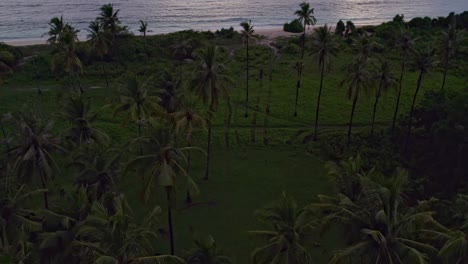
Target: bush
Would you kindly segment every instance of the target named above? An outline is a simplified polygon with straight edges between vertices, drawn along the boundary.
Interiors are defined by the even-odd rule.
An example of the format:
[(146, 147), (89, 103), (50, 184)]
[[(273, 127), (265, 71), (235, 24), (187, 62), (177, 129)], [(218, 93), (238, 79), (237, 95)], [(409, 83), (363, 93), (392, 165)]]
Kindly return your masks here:
[(304, 31), (304, 28), (300, 21), (297, 19), (295, 19), (289, 23), (285, 23), (283, 27), (283, 30), (287, 32), (296, 33), (300, 33)]
[(217, 30), (215, 33), (216, 36), (219, 37), (229, 39), (231, 39), (238, 35), (238, 32), (234, 30), (234, 28), (232, 26), (228, 29), (222, 28), (221, 30)]

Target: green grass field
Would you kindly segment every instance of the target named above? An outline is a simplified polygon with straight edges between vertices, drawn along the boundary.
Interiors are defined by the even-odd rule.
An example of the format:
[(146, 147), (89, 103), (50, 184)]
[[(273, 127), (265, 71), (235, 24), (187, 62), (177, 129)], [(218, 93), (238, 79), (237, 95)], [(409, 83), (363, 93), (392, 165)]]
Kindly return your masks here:
[[(224, 121), (226, 108), (224, 102), (220, 105), (214, 121), (213, 154), (211, 177), (209, 181), (201, 180), (204, 170), (204, 155), (195, 156), (191, 174), (200, 186), (201, 194), (195, 200), (195, 205), (185, 209), (183, 188), (178, 189), (178, 208), (175, 218), (176, 246), (178, 253), (191, 245), (190, 228), (213, 235), (221, 247), (238, 263), (246, 263), (254, 245), (246, 232), (258, 227), (253, 212), (277, 198), (282, 191), (287, 191), (302, 205), (312, 202), (318, 194), (328, 194), (333, 192), (333, 187), (326, 177), (325, 162), (314, 152), (307, 152), (305, 146), (298, 143), (287, 144), (299, 130), (310, 130), (313, 124), (319, 83), (319, 73), (315, 60), (309, 55), (306, 60), (304, 78), (300, 93), (298, 117), (293, 117), (296, 75), (293, 66), (299, 55), (283, 54), (273, 65), (273, 82), (269, 82), (266, 75), (262, 91), (256, 77), (260, 67), (255, 64), (251, 70), (250, 118), (244, 118), (244, 99), (245, 85), (241, 63), (235, 62), (229, 63), (232, 69), (234, 108), (232, 129), (230, 134), (232, 145), (228, 150), (224, 145)], [(49, 78), (41, 81), (33, 81), (20, 72), (0, 87), (0, 113), (21, 110), (31, 110), (51, 119), (58, 112), (65, 95), (63, 86), (67, 81)], [(351, 57), (342, 51), (334, 63), (330, 72), (326, 74), (320, 114), (320, 131), (346, 131), (352, 103), (346, 97), (346, 87), (341, 87), (340, 82), (344, 78), (342, 68)], [(95, 125), (108, 133), (115, 142), (122, 143), (137, 135), (135, 126), (130, 125), (123, 127), (120, 121), (112, 117), (111, 110), (105, 110)], [(143, 205), (139, 198), (144, 183), (136, 175), (123, 175), (119, 182), (120, 190), (128, 196), (137, 217), (143, 216), (149, 205)], [(363, 131), (367, 130), (371, 119), (373, 100), (373, 91), (362, 93), (356, 110), (355, 123)], [(396, 95), (396, 87), (383, 96), (378, 108), (377, 121), (381, 128), (389, 127), (392, 119)], [(104, 89), (89, 89), (84, 95), (90, 97), (95, 109), (110, 103), (118, 86), (119, 76), (112, 76), (112, 93)], [(416, 84), (417, 72), (406, 71), (400, 109), (400, 113), (406, 113), (409, 109)], [(312, 251), (318, 263), (326, 263), (326, 253), (340, 244), (340, 239), (332, 235), (322, 239), (323, 247)], [(433, 69), (423, 80), (421, 95), (426, 91), (439, 88), (442, 78), (441, 69)], [(264, 112), (268, 90), (271, 85), (271, 115), (268, 120), (269, 146), (263, 146), (263, 134)], [(468, 76), (458, 76), (449, 75), (446, 86), (450, 91), (463, 88), (468, 80)], [(256, 143), (250, 142), (253, 113), (258, 96), (260, 99), (260, 111), (257, 115)], [(85, 68), (84, 87), (103, 86), (104, 82), (96, 77), (87, 78)], [(204, 148), (206, 133), (197, 130), (195, 146)], [(63, 121), (57, 121), (55, 129), (59, 133), (67, 126)], [(156, 196), (152, 201), (165, 207), (164, 199)], [(393, 61), (396, 76), (398, 76), (399, 61)], [(44, 91), (40, 98), (35, 91), (39, 87)], [(161, 245), (163, 251), (167, 251), (167, 245)], [(165, 216), (161, 216), (161, 222), (165, 223)], [(240, 141), (235, 140), (236, 131)]]

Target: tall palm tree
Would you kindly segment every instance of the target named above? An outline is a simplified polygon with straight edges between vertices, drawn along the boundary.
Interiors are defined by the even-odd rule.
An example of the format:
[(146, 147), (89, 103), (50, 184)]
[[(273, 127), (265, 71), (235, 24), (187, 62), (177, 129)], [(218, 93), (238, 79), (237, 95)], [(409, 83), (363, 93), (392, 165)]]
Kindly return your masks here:
[(173, 113), (179, 109), (183, 104), (182, 98), (184, 95), (184, 89), (182, 80), (172, 71), (165, 69), (160, 75), (157, 84), (158, 90), (157, 94), (160, 99), (160, 105), (169, 113)]
[(310, 215), (308, 210), (304, 210), (298, 207), (294, 199), (287, 194), (283, 193), (280, 199), (272, 205), (256, 212), (260, 221), (271, 226), (271, 229), (250, 231), (253, 236), (261, 238), (266, 244), (256, 248), (252, 254), (252, 263), (257, 264), (279, 264), (283, 263), (298, 264), (303, 264), (312, 263), (312, 259), (309, 253), (308, 246), (319, 246), (311, 240), (312, 231), (316, 228), (316, 221)]
[(211, 141), (212, 123), (214, 114), (217, 110), (220, 98), (225, 97), (229, 95), (229, 90), (227, 85), (232, 82), (225, 73), (226, 71), (225, 67), (220, 61), (219, 49), (214, 46), (208, 46), (207, 48), (201, 49), (197, 55), (198, 59), (198, 64), (195, 70), (193, 79), (191, 83), (191, 87), (194, 91), (196, 95), (209, 105), (207, 121), (208, 127), (207, 158), (205, 175), (204, 179), (207, 180), (209, 176), (211, 153)]
[(407, 173), (399, 169), (395, 175), (389, 179), (380, 179), (376, 182), (370, 183), (369, 188), (364, 189), (360, 199), (354, 201), (343, 194), (339, 194), (336, 198), (320, 196), (321, 202), (311, 207), (318, 207), (327, 212), (326, 216), (322, 220), (323, 226), (341, 224), (345, 230), (358, 230), (361, 232), (354, 234), (353, 232), (347, 233), (351, 245), (341, 250), (335, 252), (330, 263), (412, 263), (425, 264), (429, 262), (429, 256), (437, 256), (437, 250), (426, 241), (416, 238), (420, 237), (437, 224), (425, 207), (423, 203), (418, 206), (406, 210), (402, 209), (402, 193), (407, 181)]
[[(44, 123), (31, 116), (28, 117), (24, 116), (18, 119), (15, 131), (15, 137), (13, 138), (11, 148), (9, 152), (14, 160), (13, 166), (16, 171), (17, 175), (21, 180), (25, 181), (33, 179), (40, 180), (43, 189), (47, 189), (47, 179), (51, 176), (53, 168), (57, 167), (52, 154), (57, 151), (61, 151), (65, 150), (59, 145), (59, 140), (51, 134), (52, 124), (51, 122)], [(48, 193), (44, 191), (44, 207), (48, 210)]]
[(300, 4), (300, 9), (294, 12), (300, 22), (303, 23), (303, 27), (304, 27), (301, 41), (302, 47), (301, 58), (300, 62), (296, 63), (296, 69), (298, 74), (298, 78), (296, 88), (296, 99), (294, 116), (297, 117), (297, 102), (300, 88), (301, 84), (302, 74), (304, 66), (304, 61), (303, 63), (305, 51), (306, 33), (306, 27), (311, 25), (315, 25), (316, 19), (314, 16), (314, 8), (311, 9), (309, 3), (304, 2)]
[(97, 16), (97, 20), (101, 22), (106, 30), (111, 34), (111, 38), (112, 42), (113, 42), (117, 33), (119, 32), (120, 28), (120, 23), (121, 23), (118, 16), (120, 10), (114, 10), (114, 8), (113, 4), (109, 3), (104, 5), (100, 8), (100, 13), (98, 17)]
[(183, 175), (185, 178), (185, 183), (192, 193), (198, 193), (198, 188), (195, 183), (185, 171), (181, 162), (186, 162), (186, 158), (183, 152), (190, 149), (176, 147), (173, 142), (173, 137), (169, 130), (158, 130), (150, 137), (141, 139), (147, 146), (151, 146), (151, 154), (140, 156), (129, 162), (128, 169), (137, 168), (146, 178), (143, 194), (144, 201), (148, 201), (152, 191), (156, 187), (163, 187), (166, 193), (168, 216), (169, 233), (170, 241), (171, 255), (175, 255), (174, 236), (172, 214), (173, 207), (175, 203), (175, 189), (177, 185), (178, 179), (177, 175)]
[(462, 31), (458, 30), (455, 24), (450, 24), (447, 31), (442, 33), (440, 40), (441, 47), (440, 48), (441, 55), (444, 68), (443, 80), (441, 89), (444, 90), (445, 87), (446, 77), (449, 65), (449, 61), (456, 51), (459, 45), (459, 44), (463, 37)]
[(151, 117), (159, 116), (163, 115), (164, 111), (159, 104), (160, 99), (156, 96), (150, 95), (148, 89), (146, 88), (147, 84), (150, 80), (149, 79), (144, 82), (139, 81), (135, 74), (130, 74), (127, 79), (126, 85), (122, 89), (120, 92), (120, 102), (115, 105), (114, 115), (117, 115), (121, 113), (125, 113), (125, 123), (129, 121), (135, 122), (138, 128), (138, 136), (141, 137), (142, 133), (142, 124)]
[(415, 44), (416, 39), (412, 37), (409, 31), (400, 28), (400, 31), (397, 37), (396, 46), (401, 52), (402, 61), (401, 62), (401, 71), (400, 75), (398, 92), (397, 97), (395, 109), (393, 117), (392, 126), (392, 131), (394, 130), (398, 113), (401, 94), (403, 83), (404, 74), (408, 58), (409, 53), (413, 50), (414, 42)]
[(79, 75), (83, 72), (83, 66), (81, 61), (76, 52), (76, 44), (78, 41), (77, 35), (79, 31), (68, 25), (60, 34), (57, 41), (57, 51), (54, 56), (52, 62), (52, 71), (54, 71), (60, 66), (62, 67), (64, 72), (68, 74), (72, 79), (72, 83), (74, 87), (75, 76), (77, 79), (80, 94), (84, 92), (83, 88), (81, 87)]
[[(174, 122), (174, 129), (177, 136), (185, 135), (185, 140), (189, 148), (191, 148), (193, 144), (193, 133), (194, 129), (199, 128), (206, 129), (206, 120), (202, 115), (198, 114), (194, 100), (186, 97), (181, 106), (178, 110), (170, 115)], [(191, 162), (191, 152), (187, 152), (187, 164), (186, 173), (190, 176)], [(192, 200), (189, 190), (187, 192), (186, 202), (190, 204)]]
[(338, 51), (338, 47), (337, 43), (335, 39), (335, 35), (332, 31), (332, 27), (328, 27), (325, 23), (326, 26), (315, 29), (315, 33), (312, 38), (312, 49), (317, 57), (318, 59), (318, 64), (321, 72), (320, 75), (320, 84), (317, 102), (316, 112), (315, 119), (314, 140), (317, 140), (317, 134), (319, 114), (321, 95), (322, 95), (323, 81), (325, 68), (331, 64), (331, 59), (337, 55)]
[(352, 47), (351, 47), (353, 54), (355, 54), (359, 57), (362, 62), (366, 63), (369, 59), (374, 51), (380, 46), (374, 39), (374, 38), (364, 33), (359, 35), (353, 39)]
[(142, 33), (144, 38), (146, 38), (146, 35), (148, 27), (148, 23), (146, 21), (140, 20), (139, 23), (140, 21), (140, 25), (139, 32)]
[(435, 63), (433, 60), (433, 58), (435, 51), (433, 48), (427, 48), (424, 50), (415, 51), (415, 67), (419, 72), (418, 80), (417, 81), (415, 93), (414, 93), (410, 111), (409, 116), (407, 133), (404, 147), (405, 151), (407, 151), (410, 138), (411, 131), (414, 111), (414, 109), (416, 102), (417, 96), (421, 87), (424, 75), (428, 72), (429, 68), (433, 66)]
[(104, 62), (104, 57), (108, 54), (111, 43), (105, 31), (103, 24), (97, 20), (90, 23), (88, 27), (88, 37), (90, 41), (91, 45), (94, 49), (97, 55), (101, 58), (103, 74), (106, 82), (106, 86), (109, 91), (109, 84), (108, 77), (106, 73), (106, 68)]
[(241, 38), (244, 45), (246, 49), (246, 91), (245, 112), (245, 117), (248, 117), (248, 111), (249, 89), (249, 61), (250, 63), (249, 54), (249, 46), (255, 39), (253, 26), (249, 20), (249, 22), (245, 21), (239, 24), (242, 28), (241, 33)]
[(348, 99), (352, 101), (352, 107), (350, 117), (349, 127), (347, 136), (348, 138), (348, 147), (351, 142), (351, 133), (353, 124), (353, 120), (358, 99), (360, 95), (361, 88), (366, 88), (369, 84), (370, 74), (367, 68), (367, 61), (362, 61), (360, 56), (355, 60), (353, 61), (347, 66), (345, 78), (342, 82), (342, 85), (346, 84), (347, 88)]
[(391, 86), (393, 86), (396, 81), (396, 80), (392, 73), (392, 68), (390, 63), (386, 60), (382, 60), (380, 63), (378, 70), (376, 74), (376, 79), (378, 80), (379, 84), (376, 90), (375, 96), (375, 100), (373, 108), (372, 122), (371, 129), (371, 135), (373, 135), (377, 106), (382, 93), (383, 92), (387, 91)]

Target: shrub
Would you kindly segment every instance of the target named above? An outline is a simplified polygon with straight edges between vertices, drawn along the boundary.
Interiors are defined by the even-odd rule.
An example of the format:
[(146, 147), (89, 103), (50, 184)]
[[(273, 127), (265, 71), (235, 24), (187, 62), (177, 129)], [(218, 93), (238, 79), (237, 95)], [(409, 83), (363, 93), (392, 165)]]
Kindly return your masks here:
[(295, 19), (289, 23), (285, 23), (283, 27), (283, 30), (287, 32), (298, 33), (300, 33), (304, 31), (304, 28), (300, 21), (297, 19)]

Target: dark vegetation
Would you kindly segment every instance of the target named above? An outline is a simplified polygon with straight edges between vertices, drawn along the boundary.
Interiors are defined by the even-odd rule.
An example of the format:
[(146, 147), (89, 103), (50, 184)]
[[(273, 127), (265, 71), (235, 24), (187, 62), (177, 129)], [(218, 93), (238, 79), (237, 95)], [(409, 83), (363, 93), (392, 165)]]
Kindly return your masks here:
[(147, 35), (147, 22), (141, 21), (140, 36), (134, 36), (120, 23), (119, 12), (110, 4), (102, 7), (95, 21), (90, 24), (87, 42), (78, 42), (76, 30), (61, 18), (51, 19), (48, 44), (16, 48), (0, 43), (0, 193), (0, 263), (292, 263), (468, 263), (468, 166), (466, 162), (468, 155), (468, 37), (468, 12), (437, 18), (415, 18), (407, 22), (401, 14), (379, 26), (356, 27), (351, 21), (339, 21), (334, 33), (329, 27), (317, 27), (312, 34), (306, 35), (305, 27), (315, 24), (314, 9), (304, 2), (297, 12), (292, 31), (301, 35), (271, 40), (255, 34), (253, 21), (243, 22), (240, 34), (232, 28), (209, 32), (185, 31), (155, 36)]

